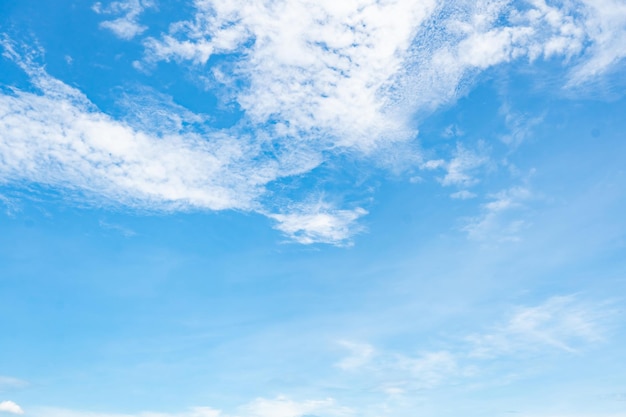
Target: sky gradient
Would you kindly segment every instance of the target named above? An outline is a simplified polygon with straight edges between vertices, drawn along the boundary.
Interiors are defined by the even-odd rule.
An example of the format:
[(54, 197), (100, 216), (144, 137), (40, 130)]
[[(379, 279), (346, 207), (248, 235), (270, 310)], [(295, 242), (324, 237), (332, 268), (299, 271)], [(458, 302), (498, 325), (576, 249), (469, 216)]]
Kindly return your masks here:
[(626, 139), (626, 3), (622, 0), (364, 0), (22, 1), (0, 1), (0, 416), (46, 417), (626, 417)]

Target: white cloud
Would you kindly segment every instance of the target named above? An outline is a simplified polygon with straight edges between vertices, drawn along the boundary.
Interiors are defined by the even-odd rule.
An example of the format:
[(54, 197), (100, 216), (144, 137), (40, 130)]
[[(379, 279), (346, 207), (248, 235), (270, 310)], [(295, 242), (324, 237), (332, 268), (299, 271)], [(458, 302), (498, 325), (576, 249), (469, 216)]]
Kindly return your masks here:
[(527, 221), (520, 217), (519, 213), (524, 207), (524, 202), (532, 198), (532, 194), (527, 187), (513, 187), (492, 195), (490, 201), (482, 205), (482, 214), (476, 217), (469, 219), (468, 223), (461, 229), (468, 234), (469, 238), (480, 241), (494, 241), (498, 242), (509, 241), (518, 241), (520, 238), (520, 232), (528, 226)]
[(239, 59), (234, 75), (226, 74), (218, 68), (211, 68), (213, 78), (227, 83), (244, 78), (249, 87), (236, 93), (238, 103), (252, 122), (260, 124), (275, 120), (276, 130), (289, 135), (311, 135), (310, 140), (317, 142), (331, 141), (335, 145), (353, 147), (369, 151), (380, 140), (395, 141), (413, 136), (413, 129), (408, 129), (402, 114), (391, 110), (381, 91), (386, 90), (391, 79), (402, 67), (404, 55), (420, 24), (434, 10), (435, 1), (412, 2), (404, 1), (372, 2), (368, 0), (353, 0), (338, 2), (330, 0), (270, 1), (251, 2), (239, 1), (195, 1), (197, 13), (193, 20), (176, 23), (169, 34), (160, 39), (147, 40), (148, 59), (155, 60), (165, 59), (190, 60), (197, 64), (205, 64), (212, 54), (245, 54), (246, 59)]
[(441, 180), (442, 185), (446, 186), (451, 185), (458, 185), (469, 186), (474, 184), (479, 181), (470, 175), (473, 170), (475, 170), (488, 162), (488, 158), (482, 154), (465, 149), (463, 146), (459, 144), (454, 156), (445, 166), (447, 173)]
[[(441, 160), (430, 160), (423, 163), (422, 168), (427, 170), (442, 169), (446, 171), (445, 175), (439, 179), (440, 183), (444, 186), (462, 186), (466, 187), (474, 185), (480, 181), (472, 174), (490, 161), (486, 154), (483, 143), (481, 143), (476, 151), (468, 149), (460, 143), (458, 143), (452, 157), (449, 161)], [(459, 194), (460, 196), (465, 194)]]
[(144, 412), (132, 414), (97, 413), (73, 410), (50, 408), (42, 408), (35, 410), (31, 413), (34, 417), (300, 417), (320, 413), (325, 416), (339, 417), (352, 415), (352, 411), (348, 408), (339, 405), (332, 399), (296, 401), (284, 396), (279, 396), (272, 399), (258, 398), (237, 408), (232, 414), (226, 414), (220, 410), (209, 407), (194, 407), (184, 412), (171, 414), (170, 413)]
[[(235, 209), (268, 213), (259, 202), (267, 184), (278, 179), (308, 172), (321, 162), (320, 152), (297, 143), (283, 143), (280, 150), (267, 151), (267, 138), (260, 134), (254, 136), (236, 129), (199, 133), (185, 129), (181, 120), (197, 123), (202, 118), (169, 103), (164, 111), (153, 104), (147, 103), (152, 115), (129, 118), (129, 122), (116, 120), (98, 110), (81, 92), (49, 76), (44, 70), (32, 63), (32, 56), (21, 57), (10, 42), (4, 40), (5, 54), (15, 60), (31, 77), (40, 94), (16, 90), (11, 94), (0, 94), (0, 156), (0, 180), (14, 182), (29, 181), (64, 189), (77, 198), (102, 204), (124, 205), (147, 210)], [(350, 210), (335, 209), (328, 204), (293, 203), (267, 215), (278, 222), (277, 229), (302, 243), (322, 242), (340, 244), (361, 229), (353, 222), (366, 213), (362, 208)], [(158, 123), (159, 129), (149, 128), (154, 114), (167, 113), (166, 123)]]
[(8, 413), (12, 414), (16, 414), (20, 415), (25, 413), (23, 410), (19, 405), (12, 401), (3, 401), (1, 402), (0, 403), (0, 412)]
[(123, 39), (127, 40), (131, 39), (140, 34), (144, 32), (147, 28), (146, 26), (140, 25), (133, 20), (126, 16), (124, 17), (107, 21), (103, 21), (100, 26), (111, 31), (119, 37)]
[(266, 214), (278, 222), (276, 228), (297, 242), (304, 244), (309, 244), (317, 242), (340, 244), (348, 238), (361, 230), (359, 226), (355, 224), (356, 220), (367, 213), (364, 209), (358, 208), (351, 210), (338, 210), (324, 203), (307, 204), (303, 203), (288, 208), (289, 212), (285, 214)]
[(462, 199), (460, 200), (472, 199), (476, 197), (476, 194), (467, 190), (461, 190), (459, 191), (451, 194), (450, 197), (454, 199)]
[(443, 131), (441, 135), (445, 138), (461, 137), (466, 133), (457, 126), (452, 124), (453, 125), (448, 125)]
[[(184, 209), (229, 209), (260, 210), (256, 201), (263, 192), (265, 184), (283, 176), (306, 171), (317, 165), (317, 158), (304, 152), (290, 152), (277, 159), (259, 157), (259, 145), (244, 137), (236, 137), (215, 131), (209, 141), (197, 134), (178, 131), (181, 122), (176, 123), (171, 131), (156, 135), (115, 120), (100, 112), (78, 91), (50, 77), (41, 70), (23, 63), (44, 95), (16, 91), (14, 95), (0, 95), (0, 127), (4, 134), (0, 139), (0, 153), (5, 156), (0, 164), (0, 176), (5, 180), (27, 180), (58, 187), (64, 187), (100, 201), (159, 210)], [(333, 209), (329, 204), (296, 204), (277, 214), (267, 215), (278, 222), (277, 229), (299, 242), (308, 244), (316, 242), (340, 244), (360, 229), (353, 222), (366, 213), (364, 209), (344, 210)]]
[(584, 31), (592, 44), (586, 52), (587, 57), (572, 73), (570, 85), (574, 85), (586, 81), (611, 69), (626, 56), (626, 4), (620, 0), (581, 0), (585, 7), (584, 11), (586, 18), (584, 22)]
[(474, 346), (471, 355), (478, 357), (490, 357), (515, 353), (519, 351), (541, 349), (549, 347), (568, 352), (576, 352), (578, 344), (586, 344), (602, 340), (602, 334), (600, 320), (605, 313), (601, 310), (587, 306), (577, 300), (572, 296), (557, 296), (549, 299), (539, 306), (518, 308), (512, 316), (502, 325), (490, 333), (470, 336), (469, 339)]
[(260, 398), (253, 401), (249, 404), (240, 408), (243, 417), (300, 417), (320, 413), (330, 416), (343, 416), (352, 414), (350, 410), (346, 408), (337, 406), (333, 399), (317, 400), (310, 400), (301, 402), (293, 401), (282, 395), (275, 399), (268, 399)]
[[(533, 0), (521, 5), (504, 0), (454, 1), (450, 2), (398, 0), (294, 1), (196, 0), (193, 18), (175, 23), (160, 38), (145, 38), (146, 62), (162, 60), (191, 61), (202, 78), (211, 78), (213, 87), (230, 93), (243, 111), (241, 123), (232, 129), (210, 130), (201, 118), (173, 105), (174, 116), (150, 102), (143, 118), (117, 120), (97, 109), (81, 92), (46, 74), (43, 70), (15, 53), (9, 41), (4, 41), (5, 54), (22, 64), (41, 93), (18, 91), (0, 95), (0, 156), (0, 178), (8, 182), (35, 182), (72, 191), (74, 196), (98, 202), (161, 210), (196, 209), (235, 209), (265, 213), (278, 222), (276, 228), (300, 242), (344, 243), (360, 228), (353, 223), (366, 211), (293, 203), (288, 207), (268, 208), (260, 204), (267, 185), (278, 179), (307, 173), (322, 163), (328, 153), (383, 155), (379, 150), (415, 138), (417, 131), (413, 116), (425, 113), (462, 94), (468, 78), (489, 67), (521, 58), (534, 59), (561, 56), (577, 65), (573, 80), (584, 80), (605, 71), (623, 57), (623, 7), (615, 0), (565, 2)], [(101, 24), (123, 38), (132, 38), (146, 29), (138, 21), (142, 12), (156, 3), (144, 0), (128, 0), (94, 5), (95, 13), (116, 17)], [(446, 169), (441, 184), (468, 187), (480, 180), (473, 172), (488, 162), (484, 154), (459, 146), (453, 158), (434, 165), (428, 162), (422, 167)], [(465, 228), (476, 237), (491, 224), (494, 211), (486, 206), (487, 216)], [(213, 53), (227, 58), (210, 68), (206, 66)], [(203, 129), (190, 130), (182, 120), (201, 125)], [(523, 224), (509, 224), (512, 237)], [(147, 126), (165, 126), (161, 132)]]
[(0, 163), (0, 176), (5, 180), (27, 180), (53, 186), (65, 187), (104, 197), (108, 200), (133, 206), (139, 205), (151, 208), (178, 208), (193, 207), (217, 210), (231, 208), (250, 208), (262, 185), (272, 178), (272, 173), (261, 170), (247, 177), (245, 164), (246, 144), (225, 135), (217, 134), (208, 142), (194, 134), (176, 134), (160, 138), (138, 131), (95, 110), (79, 92), (64, 90), (46, 88), (44, 95), (19, 92), (12, 96), (4, 95), (0, 97), (0, 130), (4, 133), (0, 139), (0, 152), (4, 157)]
[(150, 0), (128, 0), (124, 1), (117, 1), (110, 3), (107, 7), (103, 7), (100, 2), (95, 3), (91, 10), (99, 14), (109, 14), (118, 15), (123, 14), (118, 18), (101, 22), (100, 27), (111, 31), (117, 36), (125, 40), (129, 40), (142, 33), (148, 28), (138, 23), (138, 18), (145, 9), (150, 7), (154, 7), (154, 3)]

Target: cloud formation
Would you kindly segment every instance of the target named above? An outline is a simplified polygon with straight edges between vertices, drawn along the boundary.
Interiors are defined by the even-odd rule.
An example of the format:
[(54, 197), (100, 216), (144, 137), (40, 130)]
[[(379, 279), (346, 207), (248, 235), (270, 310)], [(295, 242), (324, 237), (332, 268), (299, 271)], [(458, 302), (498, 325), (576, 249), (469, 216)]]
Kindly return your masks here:
[(513, 242), (519, 241), (521, 231), (529, 225), (520, 213), (524, 208), (524, 204), (534, 196), (529, 188), (524, 186), (519, 186), (506, 189), (489, 196), (490, 201), (481, 205), (481, 214), (468, 220), (462, 230), (466, 232), (471, 239), (484, 242), (502, 242), (506, 241)]
[(457, 341), (448, 345), (446, 349), (426, 350), (414, 355), (409, 355), (395, 351), (378, 348), (366, 343), (341, 342), (351, 353), (335, 365), (347, 374), (356, 378), (355, 384), (362, 378), (376, 385), (376, 391), (391, 397), (403, 396), (426, 390), (430, 390), (445, 385), (454, 385), (460, 380), (491, 383), (488, 368), (501, 361), (511, 372), (520, 372), (510, 360), (554, 352), (576, 353), (603, 340), (603, 333), (612, 313), (603, 305), (588, 305), (573, 296), (554, 296), (537, 305), (518, 307), (499, 324), (483, 332), (457, 336)]
[(100, 23), (100, 27), (111, 31), (118, 37), (125, 40), (129, 40), (143, 33), (148, 28), (138, 23), (139, 18), (145, 9), (156, 6), (152, 0), (128, 0), (124, 1), (115, 1), (104, 7), (101, 2), (96, 2), (91, 9), (98, 14), (111, 15), (121, 15), (120, 17), (110, 20), (106, 20)]
[(295, 207), (289, 207), (287, 213), (283, 214), (270, 214), (267, 216), (279, 222), (276, 228), (284, 233), (293, 240), (303, 244), (310, 244), (315, 242), (330, 243), (335, 243), (343, 241), (345, 236), (351, 236), (358, 232), (361, 228), (354, 222), (359, 218), (367, 213), (363, 208), (357, 208), (353, 210), (337, 210), (324, 203), (318, 203), (316, 204), (299, 204)]
[(469, 337), (471, 341), (475, 346), (470, 355), (480, 357), (491, 357), (526, 350), (542, 349), (547, 347), (569, 352), (577, 351), (576, 345), (602, 341), (601, 318), (604, 314), (603, 310), (590, 308), (579, 302), (572, 296), (557, 296), (549, 299), (539, 306), (519, 308), (506, 323), (499, 327), (493, 332)]
[(1, 402), (0, 403), (0, 413), (6, 413), (20, 415), (24, 414), (23, 410), (19, 405), (12, 401), (3, 401)]
[[(146, 210), (240, 210), (260, 212), (277, 222), (277, 229), (298, 242), (344, 244), (361, 229), (356, 223), (367, 211), (348, 202), (345, 208), (327, 204), (312, 205), (283, 196), (287, 204), (267, 204), (267, 187), (285, 178), (310, 174), (333, 155), (366, 156), (385, 162), (384, 149), (392, 149), (417, 137), (416, 115), (423, 115), (456, 98), (476, 74), (488, 68), (515, 60), (561, 59), (569, 69), (569, 86), (577, 85), (612, 69), (624, 56), (626, 11), (618, 0), (587, 1), (535, 0), (514, 3), (505, 0), (413, 1), (406, 0), (292, 1), (195, 0), (191, 18), (172, 23), (167, 33), (143, 39), (145, 68), (162, 60), (189, 66), (198, 80), (205, 80), (219, 97), (231, 97), (242, 117), (232, 128), (214, 129), (208, 119), (172, 105), (166, 111), (158, 104), (145, 102), (144, 117), (124, 117), (117, 119), (97, 108), (82, 92), (47, 74), (30, 51), (18, 53), (13, 42), (3, 39), (4, 55), (18, 63), (29, 75), (36, 92), (13, 89), (0, 94), (0, 182), (34, 182), (69, 192), (73, 197), (101, 204), (123, 205)], [(94, 5), (94, 12), (118, 17), (100, 24), (121, 38), (132, 39), (147, 30), (140, 21), (142, 11), (156, 5), (150, 0), (130, 0)], [(468, 187), (480, 180), (471, 173), (486, 162), (486, 157), (460, 145), (448, 161), (424, 163), (418, 155), (410, 160), (424, 168), (445, 168), (440, 184)], [(486, 223), (480, 221), (466, 229), (476, 235)], [(459, 191), (452, 198), (469, 198), (472, 193)]]
[[(260, 212), (277, 221), (277, 228), (301, 243), (320, 242), (338, 244), (345, 242), (356, 229), (351, 223), (366, 212), (362, 209), (338, 210), (327, 203), (310, 206), (298, 204), (291, 208), (262, 207), (259, 202), (267, 184), (280, 178), (307, 172), (320, 163), (319, 153), (304, 147), (293, 149), (287, 144), (284, 151), (268, 152), (265, 138), (238, 131), (212, 131), (201, 133), (183, 129), (180, 120), (157, 132), (145, 130), (145, 126), (136, 127), (125, 121), (116, 120), (100, 111), (78, 90), (50, 76), (33, 61), (34, 51), (24, 56), (17, 53), (13, 43), (4, 39), (5, 55), (16, 61), (28, 74), (39, 93), (15, 90), (10, 94), (0, 95), (0, 179), (4, 182), (33, 182), (66, 190), (76, 198), (103, 204), (123, 205), (147, 210), (234, 209)], [(188, 117), (183, 111), (177, 118)]]

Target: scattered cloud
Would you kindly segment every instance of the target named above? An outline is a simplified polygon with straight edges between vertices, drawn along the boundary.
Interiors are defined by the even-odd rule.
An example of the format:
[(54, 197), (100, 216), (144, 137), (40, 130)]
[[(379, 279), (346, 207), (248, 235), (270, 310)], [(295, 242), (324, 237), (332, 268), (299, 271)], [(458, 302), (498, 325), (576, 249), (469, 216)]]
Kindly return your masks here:
[(100, 23), (100, 27), (109, 30), (122, 39), (129, 40), (146, 31), (147, 27), (138, 23), (138, 18), (146, 8), (154, 7), (155, 3), (151, 0), (127, 0), (123, 1), (115, 1), (104, 7), (100, 1), (93, 5), (92, 10), (98, 14), (113, 15), (122, 15), (122, 16), (111, 20), (107, 20)]
[(484, 148), (484, 144), (479, 144), (478, 150), (472, 150), (468, 149), (459, 142), (449, 162), (442, 159), (434, 160), (429, 160), (422, 164), (422, 168), (427, 170), (442, 169), (446, 171), (445, 175), (438, 179), (443, 186), (457, 186), (468, 187), (474, 185), (479, 182), (478, 178), (474, 175), (475, 171), (489, 162), (489, 159)]
[(476, 198), (476, 194), (467, 190), (460, 190), (460, 191), (450, 194), (450, 198), (464, 200)]
[(544, 116), (529, 117), (525, 115), (514, 112), (508, 104), (504, 104), (500, 109), (500, 114), (504, 116), (508, 132), (500, 138), (501, 140), (508, 145), (514, 147), (518, 146), (530, 138), (533, 133), (533, 129), (543, 121)]
[(338, 210), (325, 203), (316, 204), (300, 204), (288, 208), (289, 212), (285, 214), (268, 214), (269, 217), (277, 221), (276, 228), (295, 241), (304, 244), (309, 244), (318, 242), (336, 244), (345, 243), (349, 237), (363, 229), (354, 222), (368, 212), (360, 207), (353, 210)]
[[(613, 313), (605, 304), (586, 304), (573, 295), (551, 297), (539, 305), (518, 307), (501, 323), (482, 333), (457, 335), (456, 341), (449, 341), (447, 349), (426, 351), (416, 355), (405, 355), (392, 350), (379, 349), (364, 343), (345, 342), (344, 346), (352, 352), (336, 365), (350, 376), (358, 378), (366, 374), (368, 381), (378, 387), (378, 391), (392, 397), (404, 396), (419, 391), (434, 389), (444, 385), (452, 385), (464, 380), (480, 384), (492, 377), (486, 374), (487, 362), (490, 366), (502, 359), (503, 366), (512, 366), (511, 358), (521, 359), (530, 354), (535, 357), (552, 351), (578, 353), (584, 348), (602, 342), (604, 329), (610, 321)], [(512, 376), (520, 370), (512, 369)], [(517, 376), (504, 382), (511, 383)]]
[(0, 412), (3, 413), (15, 414), (20, 415), (24, 414), (23, 410), (19, 405), (12, 401), (4, 401), (0, 402)]
[(442, 137), (447, 138), (459, 137), (464, 136), (465, 132), (462, 130), (456, 125), (452, 124), (453, 125), (448, 125), (443, 131), (441, 135)]
[[(0, 206), (4, 206), (6, 215), (12, 217), (21, 210), (19, 202), (17, 199), (0, 194)], [(0, 386), (2, 383), (2, 377), (0, 377)]]
[(483, 213), (479, 216), (470, 219), (462, 229), (468, 234), (469, 238), (480, 241), (518, 241), (520, 238), (520, 232), (529, 225), (526, 221), (519, 216), (519, 210), (524, 209), (524, 202), (532, 198), (532, 193), (527, 187), (513, 187), (491, 195), (491, 201), (482, 205), (482, 209)]
[[(279, 208), (262, 205), (267, 185), (282, 178), (310, 173), (331, 154), (383, 156), (382, 150), (416, 138), (415, 115), (429, 112), (461, 95), (474, 75), (487, 68), (519, 59), (561, 58), (572, 71), (572, 85), (604, 73), (624, 57), (624, 7), (618, 0), (530, 1), (522, 5), (503, 0), (455, 1), (451, 2), (390, 0), (382, 3), (365, 0), (228, 1), (195, 0), (192, 18), (173, 23), (162, 36), (144, 38), (144, 65), (166, 60), (189, 64), (199, 79), (210, 79), (213, 90), (229, 91), (242, 115), (235, 127), (214, 130), (206, 119), (174, 104), (130, 103), (137, 117), (116, 119), (97, 108), (82, 92), (47, 74), (32, 51), (16, 52), (15, 44), (3, 38), (4, 56), (13, 59), (29, 75), (38, 92), (15, 90), (0, 95), (0, 178), (6, 182), (33, 182), (66, 190), (75, 197), (101, 204), (123, 205), (147, 210), (242, 210), (263, 213), (277, 221), (277, 229), (301, 243), (323, 242), (343, 245), (362, 228), (355, 224), (366, 210), (291, 202)], [(451, 160), (421, 163), (422, 169), (444, 169), (441, 185), (466, 188), (480, 181), (477, 171), (490, 160), (483, 150), (470, 150), (460, 142)], [(123, 39), (132, 39), (147, 30), (138, 20), (142, 12), (157, 5), (152, 0), (129, 0), (94, 4), (93, 11), (113, 18), (100, 24)], [(509, 197), (495, 197), (500, 200), (484, 205), (485, 215), (472, 221), (465, 229), (473, 237), (482, 236), (507, 209), (495, 207)], [(504, 238), (514, 239), (523, 222), (508, 222)], [(512, 143), (524, 140), (523, 121), (513, 125)], [(454, 197), (469, 198), (469, 192), (459, 191)], [(209, 66), (213, 54), (222, 58)], [(453, 127), (446, 134), (463, 134)]]

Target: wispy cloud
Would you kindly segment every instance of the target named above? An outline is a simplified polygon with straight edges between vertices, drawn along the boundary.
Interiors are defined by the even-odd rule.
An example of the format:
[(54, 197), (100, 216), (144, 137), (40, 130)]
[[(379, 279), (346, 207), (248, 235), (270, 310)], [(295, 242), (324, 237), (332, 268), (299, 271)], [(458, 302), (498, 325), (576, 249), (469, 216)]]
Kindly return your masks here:
[(522, 230), (528, 226), (527, 221), (519, 215), (519, 211), (524, 208), (524, 203), (532, 198), (532, 194), (529, 188), (521, 186), (519, 187), (514, 187), (501, 191), (490, 196), (492, 200), (482, 205), (482, 214), (470, 219), (462, 229), (468, 234), (469, 238), (480, 241), (494, 241), (498, 242), (507, 241), (518, 241)]
[(25, 413), (23, 410), (19, 405), (12, 401), (4, 401), (0, 402), (0, 413), (4, 412), (5, 413), (21, 415)]
[(581, 0), (585, 7), (585, 18), (583, 27), (591, 46), (586, 50), (586, 59), (579, 64), (572, 73), (569, 85), (575, 85), (588, 80), (610, 70), (626, 56), (626, 4), (619, 0)]
[(505, 123), (509, 132), (502, 136), (501, 140), (508, 145), (514, 147), (518, 146), (530, 138), (532, 135), (534, 128), (542, 122), (544, 117), (543, 115), (531, 117), (514, 112), (508, 104), (504, 104), (500, 109), (500, 114), (504, 116)]
[(456, 341), (448, 341), (446, 349), (426, 350), (414, 355), (378, 348), (366, 343), (343, 342), (350, 353), (335, 365), (352, 377), (366, 376), (369, 383), (376, 385), (379, 392), (395, 397), (448, 385), (453, 385), (461, 381), (480, 383), (491, 377), (486, 374), (488, 367), (502, 359), (512, 373), (519, 372), (510, 358), (520, 359), (555, 352), (578, 353), (604, 340), (604, 332), (613, 319), (614, 312), (603, 303), (589, 304), (572, 295), (552, 297), (537, 305), (517, 307), (499, 323), (482, 332), (456, 335)]
[[(20, 206), (18, 201), (14, 198), (10, 197), (0, 194), (0, 206), (4, 206), (5, 212), (8, 216), (13, 216), (20, 211)], [(0, 376), (0, 386), (2, 380)]]
[(107, 230), (111, 230), (121, 234), (122, 235), (127, 238), (132, 237), (136, 235), (135, 231), (131, 229), (118, 224), (112, 223), (103, 220), (99, 220), (99, 224), (101, 228)]
[(429, 170), (442, 169), (446, 172), (444, 176), (438, 179), (443, 186), (450, 186), (469, 187), (479, 182), (479, 179), (474, 175), (477, 170), (488, 163), (489, 159), (483, 142), (481, 142), (475, 151), (470, 149), (458, 142), (456, 148), (452, 156), (448, 161), (441, 159), (427, 161), (422, 164), (422, 168)]
[[(4, 55), (16, 61), (29, 75), (38, 93), (15, 90), (0, 96), (0, 156), (0, 175), (5, 181), (38, 183), (67, 190), (75, 197), (103, 204), (118, 204), (149, 210), (217, 210), (232, 209), (261, 212), (276, 220), (278, 229), (301, 243), (324, 242), (344, 245), (360, 228), (355, 222), (366, 213), (364, 209), (329, 206), (311, 206), (295, 200), (280, 207), (265, 207), (261, 202), (269, 184), (281, 178), (309, 173), (332, 155), (342, 153), (357, 158), (365, 154), (375, 159), (381, 150), (416, 138), (415, 115), (427, 113), (456, 98), (474, 75), (486, 68), (515, 60), (560, 57), (575, 71), (572, 80), (582, 82), (607, 70), (623, 57), (623, 7), (616, 0), (563, 2), (530, 1), (522, 7), (503, 0), (457, 1), (449, 2), (392, 0), (380, 3), (366, 0), (334, 1), (239, 1), (195, 0), (192, 19), (174, 22), (163, 36), (145, 38), (144, 65), (164, 60), (190, 63), (198, 79), (210, 79), (211, 88), (232, 96), (243, 116), (233, 128), (213, 129), (205, 119), (178, 106), (163, 107), (149, 102), (138, 117), (114, 118), (99, 109), (80, 91), (47, 74), (31, 52), (17, 53), (14, 43), (3, 39)], [(446, 173), (440, 179), (442, 185), (465, 188), (481, 180), (476, 173), (487, 161), (486, 153), (471, 150), (461, 143), (450, 160), (423, 164), (423, 168), (443, 168)], [(140, 14), (155, 3), (143, 0), (129, 0), (94, 4), (95, 13), (120, 16), (101, 24), (123, 38), (133, 38), (147, 29), (138, 22)], [(472, 236), (479, 236), (497, 216), (494, 204), (485, 205), (486, 215), (465, 228)], [(221, 59), (209, 67), (209, 57), (219, 53)], [(454, 197), (469, 197), (462, 190)], [(413, 164), (421, 164), (420, 158), (412, 158)]]
[[(210, 140), (197, 134), (173, 129), (160, 134), (140, 130), (124, 122), (117, 121), (100, 112), (78, 91), (51, 77), (28, 61), (20, 61), (42, 91), (41, 95), (22, 92), (0, 96), (2, 114), (1, 127), (4, 133), (0, 139), (0, 151), (5, 157), (0, 165), (0, 174), (3, 178), (16, 181), (27, 180), (67, 189), (104, 202), (158, 210), (187, 209), (204, 209), (219, 210), (233, 208), (254, 211), (265, 184), (279, 177), (311, 169), (310, 157), (289, 155), (282, 167), (272, 158), (261, 159), (259, 145), (246, 136), (216, 132), (210, 135)], [(351, 235), (351, 222), (365, 213), (361, 208), (354, 211), (334, 210), (328, 205), (307, 208), (299, 204), (293, 211), (270, 216), (279, 222), (279, 229), (303, 243), (321, 242), (340, 243)], [(8, 53), (14, 53), (11, 43), (5, 43)]]
[(376, 353), (375, 349), (369, 344), (346, 341), (341, 341), (339, 344), (344, 348), (350, 351), (350, 355), (344, 358), (335, 365), (341, 369), (346, 370), (357, 369), (362, 367), (370, 362)]
[(22, 388), (28, 386), (28, 382), (17, 378), (6, 376), (0, 376), (0, 391), (6, 390), (7, 389)]
[(148, 28), (138, 23), (138, 18), (146, 8), (154, 7), (155, 3), (151, 0), (127, 0), (123, 1), (116, 1), (112, 2), (107, 6), (103, 6), (101, 2), (96, 2), (91, 9), (98, 14), (113, 15), (121, 15), (121, 17), (101, 22), (99, 27), (109, 30), (122, 39), (129, 40), (143, 33)]
[[(238, 129), (202, 133), (184, 128), (179, 119), (191, 118), (192, 123), (198, 122), (198, 117), (185, 111), (170, 117), (172, 123), (156, 131), (147, 129), (143, 120), (118, 121), (101, 112), (79, 91), (50, 76), (34, 62), (38, 52), (30, 51), (24, 55), (18, 54), (14, 44), (4, 39), (5, 55), (16, 61), (29, 75), (41, 94), (15, 90), (13, 94), (0, 94), (0, 129), (4, 132), (0, 139), (0, 176), (6, 181), (29, 181), (64, 189), (78, 198), (103, 204), (123, 205), (147, 210), (235, 209), (268, 213), (259, 202), (267, 184), (280, 178), (308, 172), (321, 162), (319, 152), (309, 147), (286, 144), (273, 152), (268, 151), (265, 137), (255, 137)], [(366, 212), (362, 209), (347, 210), (335, 209), (329, 204), (315, 204), (294, 203), (277, 208), (281, 211), (267, 215), (278, 222), (278, 229), (302, 243), (320, 242), (341, 244), (360, 228), (352, 223)], [(167, 107), (175, 112), (178, 107)]]
[(576, 345), (602, 341), (602, 329), (601, 322), (603, 317), (607, 313), (603, 309), (593, 308), (582, 303), (573, 296), (559, 296), (551, 298), (541, 305), (530, 307), (519, 307), (506, 322), (489, 333), (470, 336), (469, 340), (475, 345), (470, 355), (481, 357), (490, 357), (515, 353), (519, 351), (553, 348), (569, 352), (576, 352)]
[(352, 352), (336, 364), (338, 368), (349, 373), (353, 376), (366, 375), (368, 383), (374, 385), (379, 393), (392, 396), (396, 396), (418, 391), (432, 389), (471, 374), (473, 369), (459, 362), (459, 357), (456, 353), (445, 350), (435, 351), (426, 351), (413, 355), (403, 354), (393, 351), (377, 349), (368, 344), (352, 342), (343, 342), (344, 346)]
[(308, 204), (304, 203), (289, 207), (287, 213), (277, 214), (268, 214), (269, 217), (277, 221), (277, 229), (283, 232), (293, 240), (303, 244), (309, 244), (317, 242), (340, 244), (348, 238), (363, 229), (355, 223), (358, 218), (368, 213), (364, 209), (358, 208), (351, 210), (338, 210), (327, 204), (323, 203)]
[(454, 199), (466, 200), (475, 198), (477, 195), (474, 193), (467, 190), (461, 190), (459, 191), (451, 194), (450, 197)]
[(339, 405), (331, 398), (316, 400), (295, 401), (285, 396), (280, 396), (273, 398), (258, 398), (238, 407), (230, 414), (211, 407), (194, 407), (184, 412), (172, 414), (147, 411), (135, 414), (98, 413), (54, 408), (41, 408), (33, 411), (32, 416), (37, 417), (299, 417), (318, 414), (334, 417), (341, 417), (354, 415), (350, 409)]

